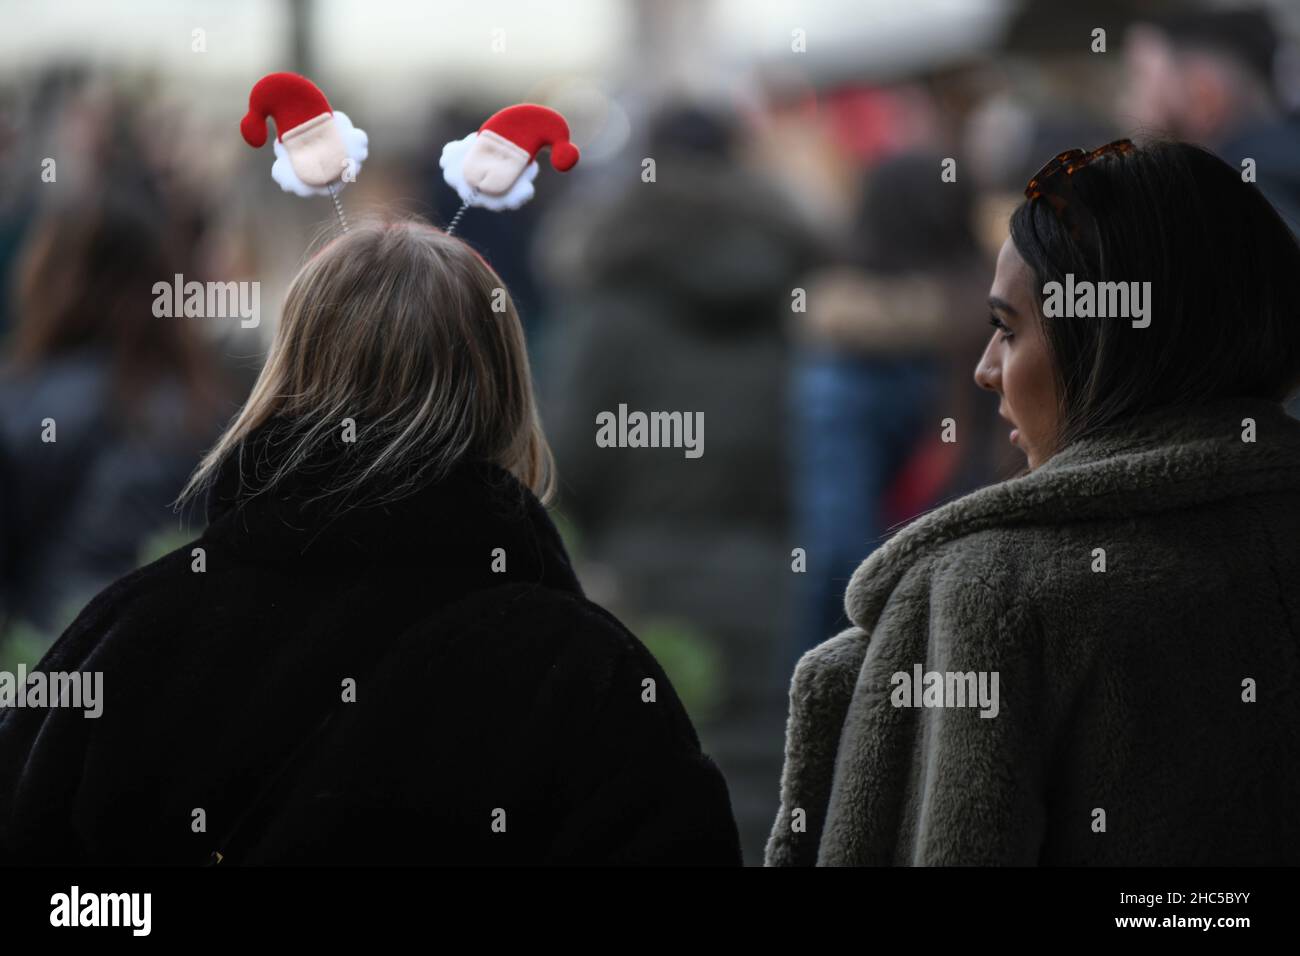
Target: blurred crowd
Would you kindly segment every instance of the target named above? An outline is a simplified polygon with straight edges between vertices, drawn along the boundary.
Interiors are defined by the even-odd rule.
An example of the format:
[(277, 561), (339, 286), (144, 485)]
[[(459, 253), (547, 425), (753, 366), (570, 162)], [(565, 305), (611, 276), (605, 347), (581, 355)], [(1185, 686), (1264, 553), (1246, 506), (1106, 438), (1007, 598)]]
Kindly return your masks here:
[[(667, 90), (648, 97), (631, 79), (611, 78), (607, 94), (631, 123), (621, 147), (545, 184), (535, 202), (508, 215), (471, 211), (458, 230), (506, 279), (524, 320), (561, 483), (557, 514), (589, 595), (624, 619), (662, 661), (730, 783), (748, 860), (757, 860), (775, 808), (788, 677), (798, 653), (844, 628), (843, 590), (854, 569), (900, 522), (1021, 468), (990, 398), (972, 386), (971, 371), (989, 331), (984, 303), (993, 260), (1026, 180), (1053, 153), (1122, 136), (1192, 139), (1236, 165), (1253, 158), (1260, 187), (1293, 225), (1300, 225), (1300, 88), (1290, 27), (1261, 9), (1173, 6), (1170, 13), (1124, 16), (1104, 55), (1092, 50), (1087, 17), (1064, 21), (1056, 5), (1029, 5), (991, 49), (882, 79), (870, 72), (818, 82), (788, 68), (755, 67), (745, 98)], [(0, 459), (0, 662), (34, 661), (96, 590), (198, 533), (204, 516), (173, 512), (172, 503), (192, 469), (246, 395), (275, 324), (274, 311), (315, 230), (332, 228), (330, 206), (281, 195), (269, 178), (270, 157), (236, 142), (241, 102), (230, 103), (230, 126), (200, 137), (183, 104), (158, 77), (60, 64), (0, 86)], [(436, 164), (442, 144), (474, 128), (502, 102), (426, 103), (421, 135), (375, 154), (343, 201), (349, 210), (404, 209), (445, 224), (458, 207)], [(259, 324), (154, 317), (152, 286), (179, 273), (192, 280), (260, 280), (267, 317)], [(707, 454), (696, 460), (670, 450), (597, 448), (596, 414), (619, 407), (704, 413)]]

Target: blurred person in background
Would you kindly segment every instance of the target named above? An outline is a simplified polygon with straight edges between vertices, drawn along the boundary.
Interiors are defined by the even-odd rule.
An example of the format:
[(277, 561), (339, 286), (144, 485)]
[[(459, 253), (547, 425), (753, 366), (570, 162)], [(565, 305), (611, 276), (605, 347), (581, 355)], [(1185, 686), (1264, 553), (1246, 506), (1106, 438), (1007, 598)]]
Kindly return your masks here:
[[(1300, 649), (1295, 641), (1300, 553), (1300, 423), (1284, 415), (1280, 402), (1300, 385), (1300, 246), (1282, 218), (1238, 170), (1200, 147), (1174, 142), (1137, 148), (1127, 140), (1043, 169), (1012, 216), (988, 297), (992, 330), (974, 381), (993, 396), (1029, 471), (940, 507), (906, 526), (858, 567), (845, 594), (852, 627), (804, 655), (793, 676), (782, 802), (767, 846), (772, 865), (1255, 865), (1300, 863)], [(1100, 317), (1063, 310), (1045, 317), (1049, 284), (1125, 284), (1128, 304)], [(1128, 283), (1149, 283), (1139, 306)]]
[[(85, 67), (64, 64), (40, 70), (28, 83), (10, 82), (0, 84), (0, 343), (10, 336), (15, 322), (13, 296), (8, 293), (14, 282), (14, 274), (27, 232), (39, 214), (42, 194), (49, 194), (54, 183), (44, 180), (53, 172), (57, 180), (79, 192), (84, 186), (84, 175), (103, 154), (95, 132), (106, 111), (90, 104), (92, 83)], [(63, 164), (50, 169), (49, 163), (57, 155)]]
[(1126, 82), (1119, 108), (1121, 124), (1147, 128), (1157, 136), (1166, 136), (1204, 144), (1241, 171), (1243, 159), (1254, 159), (1258, 186), (1295, 232), (1300, 232), (1300, 122), (1284, 113), (1277, 94), (1275, 66), (1281, 42), (1268, 12), (1261, 8), (1187, 11), (1135, 24), (1125, 41)]
[[(705, 753), (669, 680), (637, 638), (585, 596), (543, 503), (552, 484), (551, 455), (536, 412), (521, 326), (500, 279), (469, 245), (419, 221), (357, 221), (312, 256), (294, 278), (267, 362), (246, 404), (204, 459), (185, 491), (185, 501), (206, 496), (209, 524), (201, 537), (112, 584), (89, 604), (40, 663), (42, 672), (94, 671), (103, 674), (98, 717), (70, 708), (14, 709), (0, 717), (0, 863), (235, 864), (740, 864), (740, 850), (725, 780)], [(206, 828), (193, 827), (195, 807), (204, 808)]]
[(200, 451), (210, 443), (228, 412), (218, 366), (191, 318), (158, 319), (154, 313), (154, 284), (185, 270), (186, 238), (176, 232), (173, 214), (152, 185), (123, 173), (109, 177), (91, 193), (52, 206), (33, 225), (17, 269), (16, 324), (7, 343), (7, 363), (0, 380), (0, 610), (12, 625), (31, 627), (52, 639), (83, 602), (110, 581), (138, 565), (145, 540), (177, 523), (170, 507)]
[[(776, 187), (744, 166), (742, 133), (728, 120), (707, 108), (672, 104), (653, 119), (645, 154), (656, 159), (655, 182), (636, 181), (606, 206), (574, 208), (586, 220), (567, 229), (582, 232), (581, 248), (554, 334), (545, 408), (557, 452), (562, 507), (580, 535), (583, 558), (606, 571), (611, 600), (634, 621), (681, 624), (682, 669), (688, 672), (711, 660), (708, 712), (700, 703), (702, 733), (731, 783), (747, 853), (757, 861), (770, 814), (770, 791), (779, 771), (779, 752), (763, 734), (780, 729), (780, 656), (792, 576), (783, 384), (787, 373), (788, 347), (784, 325), (796, 280), (820, 254), (817, 244)], [(680, 448), (598, 448), (595, 438), (598, 413), (628, 410), (703, 413), (703, 456), (688, 459)]]
[[(1300, 235), (1300, 119), (1286, 115), (1278, 100), (1276, 64), (1281, 42), (1268, 12), (1260, 7), (1235, 10), (1186, 11), (1134, 25), (1125, 40), (1127, 82), (1120, 109), (1122, 119), (1148, 127), (1157, 133), (1205, 144), (1241, 172), (1245, 159), (1253, 160), (1255, 181), (1292, 230)], [(1300, 418), (1300, 396), (1287, 403), (1291, 414)]]
[[(973, 231), (973, 201), (966, 177), (942, 184), (942, 156), (911, 153), (883, 160), (869, 172), (854, 232), (837, 264), (807, 277), (807, 310), (794, 316), (800, 347), (792, 378), (790, 411), (796, 539), (807, 551), (807, 572), (798, 579), (802, 588), (796, 657), (844, 626), (843, 590), (853, 571), (894, 521), (909, 518), (933, 503), (961, 473), (955, 453), (966, 448), (977, 456), (988, 444), (988, 432), (975, 424), (982, 418), (961, 395), (950, 396), (957, 362), (969, 361), (972, 300), (984, 266)], [(940, 419), (953, 416), (961, 429), (959, 444), (941, 443)], [(903, 514), (891, 514), (891, 499), (907, 498)]]

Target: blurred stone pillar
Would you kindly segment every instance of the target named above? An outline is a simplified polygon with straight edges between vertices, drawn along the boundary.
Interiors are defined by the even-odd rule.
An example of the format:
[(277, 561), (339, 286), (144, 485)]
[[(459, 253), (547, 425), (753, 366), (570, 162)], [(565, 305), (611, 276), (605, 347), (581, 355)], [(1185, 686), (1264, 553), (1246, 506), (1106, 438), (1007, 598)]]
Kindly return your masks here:
[(314, 0), (287, 0), (288, 6), (289, 34), (289, 61), (291, 70), (311, 78), (315, 73), (314, 51), (312, 45), (312, 25), (314, 10)]

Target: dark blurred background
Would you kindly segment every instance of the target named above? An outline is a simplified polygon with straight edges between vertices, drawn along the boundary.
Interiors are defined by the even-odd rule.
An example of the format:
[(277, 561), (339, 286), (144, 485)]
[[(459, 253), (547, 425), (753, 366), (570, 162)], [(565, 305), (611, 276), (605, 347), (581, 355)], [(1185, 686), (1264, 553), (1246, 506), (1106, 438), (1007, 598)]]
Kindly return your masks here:
[[(194, 464), (247, 393), (274, 330), (284, 291), (314, 235), (334, 227), (330, 201), (284, 195), (270, 179), (271, 149), (249, 150), (236, 132), (252, 84), (267, 71), (305, 72), (371, 137), (371, 158), (341, 199), (349, 214), (406, 210), (445, 224), (458, 206), (437, 165), (440, 149), (506, 104), (538, 101), (565, 113), (584, 159), (565, 177), (543, 165), (535, 201), (513, 214), (470, 210), (459, 230), (506, 278), (523, 316), (562, 485), (557, 514), (590, 596), (619, 614), (660, 658), (729, 781), (749, 863), (757, 863), (776, 807), (789, 673), (800, 651), (844, 628), (842, 593), (852, 571), (897, 523), (1021, 467), (971, 369), (989, 332), (983, 302), (1007, 219), (1028, 177), (1054, 152), (1116, 138), (1170, 136), (1207, 144), (1234, 166), (1253, 158), (1260, 186), (1294, 224), (1300, 223), (1300, 4), (1032, 3), (991, 0), (701, 0), (427, 3), (404, 0), (71, 0), (55, 3), (0, 1), (0, 646), (0, 667), (34, 663), (89, 597), (113, 579), (197, 535), (203, 518), (169, 507)], [(153, 317), (151, 286), (179, 272), (188, 280), (260, 281), (262, 321)], [(704, 451), (597, 448), (595, 416), (625, 403), (630, 410), (704, 412)], [(40, 441), (45, 418), (57, 422), (57, 443)], [(944, 420), (953, 419), (957, 441), (942, 441)]]

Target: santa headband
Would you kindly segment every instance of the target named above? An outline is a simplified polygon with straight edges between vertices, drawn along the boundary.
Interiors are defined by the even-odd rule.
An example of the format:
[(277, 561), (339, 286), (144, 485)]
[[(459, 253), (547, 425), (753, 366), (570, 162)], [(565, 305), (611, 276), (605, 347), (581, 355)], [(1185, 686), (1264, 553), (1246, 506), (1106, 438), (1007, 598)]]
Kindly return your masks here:
[(492, 115), (476, 132), (445, 145), (439, 160), (445, 179), (457, 192), (463, 202), (446, 229), (451, 234), (470, 205), (497, 211), (518, 208), (530, 200), (535, 193), (533, 182), (538, 174), (537, 153), (549, 146), (551, 166), (558, 172), (567, 172), (579, 161), (579, 149), (571, 142), (568, 124), (556, 110), (533, 104), (517, 104), (503, 109)]
[(368, 155), (368, 137), (364, 131), (354, 127), (346, 113), (332, 109), (323, 92), (307, 78), (293, 73), (282, 72), (266, 75), (255, 84), (249, 96), (249, 108), (240, 124), (241, 135), (250, 146), (258, 149), (266, 143), (268, 118), (274, 121), (277, 132), (273, 147), (276, 158), (272, 168), (272, 176), (282, 189), (300, 196), (330, 195), (342, 228), (348, 230), (338, 195), (344, 185), (354, 181)]
[[(348, 230), (338, 195), (344, 185), (354, 181), (368, 155), (368, 136), (341, 111), (332, 109), (323, 92), (306, 77), (282, 71), (262, 77), (250, 91), (248, 111), (240, 123), (241, 134), (250, 147), (261, 148), (268, 138), (267, 119), (273, 120), (277, 131), (272, 176), (282, 189), (301, 196), (330, 195), (343, 230)], [(556, 110), (533, 104), (519, 104), (502, 109), (485, 121), (477, 131), (445, 145), (439, 161), (446, 181), (455, 189), (463, 202), (446, 229), (451, 234), (470, 205), (498, 211), (519, 208), (535, 195), (533, 183), (538, 173), (537, 153), (549, 147), (551, 166), (561, 173), (573, 168), (579, 160), (579, 149), (571, 142), (568, 124)]]

